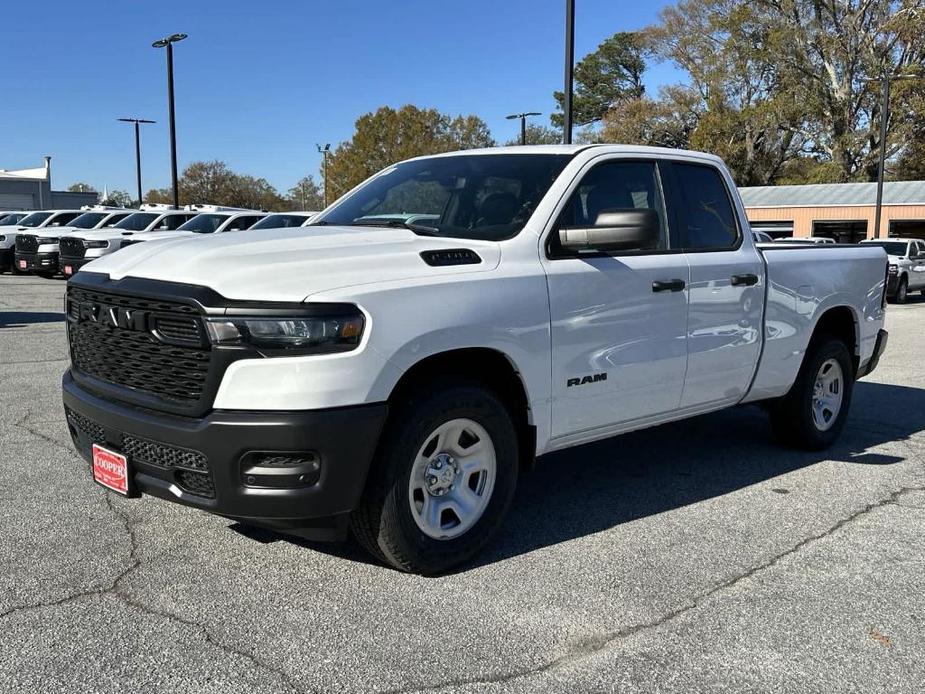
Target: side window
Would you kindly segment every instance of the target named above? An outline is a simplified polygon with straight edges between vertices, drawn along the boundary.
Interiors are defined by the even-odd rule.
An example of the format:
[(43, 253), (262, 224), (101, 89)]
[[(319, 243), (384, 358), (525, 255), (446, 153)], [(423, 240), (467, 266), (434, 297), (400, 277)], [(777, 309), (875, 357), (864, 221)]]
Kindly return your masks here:
[(52, 220), (47, 226), (53, 227), (64, 226), (77, 217), (81, 213), (63, 213), (55, 216)]
[(688, 249), (721, 249), (734, 247), (738, 239), (736, 218), (726, 186), (718, 170), (710, 166), (675, 162), (671, 165), (674, 172), (673, 180), (678, 199), (671, 204), (677, 206), (682, 228), (682, 245)]
[(163, 222), (163, 229), (170, 230), (174, 230), (193, 217), (189, 215), (178, 214), (176, 215), (168, 215)]
[(261, 218), (257, 216), (243, 216), (235, 218), (231, 221), (225, 231), (233, 231), (250, 229), (249, 228)]
[[(655, 250), (668, 249), (668, 225), (655, 162), (625, 161), (612, 161), (597, 165), (584, 176), (559, 217), (557, 229), (593, 227), (602, 212), (631, 209), (650, 209), (656, 211), (659, 227), (659, 244)], [(550, 249), (554, 254), (558, 249), (559, 243), (558, 234), (553, 233), (550, 242)]]

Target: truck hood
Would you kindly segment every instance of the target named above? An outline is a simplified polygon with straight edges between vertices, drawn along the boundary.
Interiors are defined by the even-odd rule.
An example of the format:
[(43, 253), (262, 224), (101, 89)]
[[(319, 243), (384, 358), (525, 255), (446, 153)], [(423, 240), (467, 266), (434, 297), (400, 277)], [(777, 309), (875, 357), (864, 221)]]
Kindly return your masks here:
[[(86, 267), (87, 271), (107, 274), (114, 280), (131, 277), (207, 286), (228, 299), (267, 301), (301, 301), (318, 292), (364, 284), (416, 279), (493, 270), (500, 262), (500, 245), (495, 242), (419, 236), (407, 229), (342, 227), (304, 227), (292, 229), (265, 230), (258, 234), (243, 232), (169, 239), (162, 242), (135, 244), (94, 261)], [(479, 264), (431, 266), (420, 256), (422, 252), (464, 248), (475, 252), (482, 258)]]

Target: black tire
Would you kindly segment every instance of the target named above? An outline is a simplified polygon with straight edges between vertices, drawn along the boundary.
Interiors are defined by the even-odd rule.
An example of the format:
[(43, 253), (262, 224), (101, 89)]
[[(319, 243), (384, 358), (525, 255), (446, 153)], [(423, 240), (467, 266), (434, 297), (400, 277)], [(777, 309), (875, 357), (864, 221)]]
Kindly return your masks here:
[[(417, 391), (393, 407), (371, 470), (361, 503), (351, 517), (351, 528), (356, 539), (370, 553), (398, 570), (426, 575), (442, 573), (474, 556), (495, 534), (508, 510), (516, 488), (518, 472), (518, 437), (510, 414), (498, 396), (482, 384), (459, 379), (448, 379)], [(469, 419), (481, 426), (488, 434), (494, 447), (496, 466), (494, 484), (483, 513), (468, 531), (450, 539), (434, 539), (423, 532), (412, 515), (409, 484), (414, 462), (419, 452), (440, 425), (456, 419)]]
[(900, 304), (905, 304), (907, 300), (908, 292), (908, 284), (906, 278), (902, 278), (899, 283), (894, 298), (895, 303)]
[[(839, 436), (849, 413), (855, 377), (851, 356), (844, 341), (832, 336), (823, 335), (813, 338), (795, 382), (789, 393), (770, 407), (770, 416), (773, 429), (778, 439), (787, 445), (807, 450), (822, 450), (830, 446)], [(816, 425), (813, 414), (813, 399), (816, 380), (822, 366), (830, 359), (837, 361), (842, 371), (842, 398), (839, 410), (829, 428), (823, 430)]]

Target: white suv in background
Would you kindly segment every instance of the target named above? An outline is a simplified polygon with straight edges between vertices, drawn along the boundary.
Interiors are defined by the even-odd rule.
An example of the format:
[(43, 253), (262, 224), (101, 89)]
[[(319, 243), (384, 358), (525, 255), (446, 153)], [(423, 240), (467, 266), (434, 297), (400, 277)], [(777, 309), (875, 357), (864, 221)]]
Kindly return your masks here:
[(73, 233), (60, 240), (60, 264), (62, 273), (67, 277), (72, 276), (85, 264), (97, 258), (115, 251), (122, 247), (123, 242), (137, 234), (143, 234), (176, 230), (182, 224), (196, 216), (197, 212), (186, 209), (177, 210), (168, 205), (142, 205), (138, 212), (130, 214), (112, 228)]
[(0, 211), (0, 272), (8, 269), (12, 269), (16, 231), (19, 221), (31, 213), (27, 211), (17, 211), (10, 210), (6, 211)]
[(132, 238), (123, 240), (122, 247), (142, 242), (158, 241), (170, 238), (185, 237), (194, 237), (201, 235), (247, 230), (266, 216), (265, 212), (247, 209), (206, 205), (191, 205), (186, 208), (200, 212), (196, 216), (178, 227), (175, 231), (160, 233), (156, 235), (139, 235)]
[(914, 239), (887, 238), (889, 239), (870, 239), (860, 242), (864, 244), (875, 245), (882, 247), (888, 255), (888, 279), (887, 296), (897, 303), (905, 303), (909, 291), (920, 291), (925, 296), (925, 240)]
[[(41, 275), (53, 275), (57, 270), (57, 254), (40, 253), (39, 248), (44, 242), (44, 233), (57, 236), (58, 228), (66, 226), (83, 212), (80, 210), (44, 210), (31, 213), (19, 221), (13, 240), (15, 244), (14, 265), (14, 272), (34, 272)], [(4, 243), (9, 243), (9, 235)]]

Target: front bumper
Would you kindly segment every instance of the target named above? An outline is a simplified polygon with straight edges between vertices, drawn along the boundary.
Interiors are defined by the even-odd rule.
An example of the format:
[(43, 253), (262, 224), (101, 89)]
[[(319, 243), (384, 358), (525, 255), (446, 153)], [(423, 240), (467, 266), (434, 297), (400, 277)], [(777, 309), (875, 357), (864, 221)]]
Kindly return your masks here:
[(62, 274), (66, 277), (71, 277), (87, 264), (97, 258), (72, 258), (64, 256), (61, 256), (59, 261)]
[(880, 359), (886, 348), (888, 340), (888, 333), (885, 329), (880, 329), (877, 336), (873, 353), (867, 363), (860, 368), (857, 377), (860, 378), (870, 374), (877, 368)]
[(15, 252), (15, 266), (17, 270), (25, 272), (33, 272), (54, 273), (58, 273), (58, 262), (59, 254), (54, 252), (38, 253), (25, 253)]
[[(129, 456), (131, 493), (150, 495), (194, 507), (249, 524), (295, 534), (314, 540), (339, 540), (345, 536), (349, 514), (359, 502), (386, 413), (385, 403), (314, 411), (272, 412), (214, 411), (201, 418), (182, 417), (144, 410), (106, 400), (78, 386), (68, 370), (63, 377), (63, 399), (70, 432), (78, 452), (89, 462), (93, 442)], [(269, 487), (254, 485), (245, 471), (253, 471), (254, 454), (305, 455), (310, 452), (320, 464), (320, 475), (311, 486)]]

